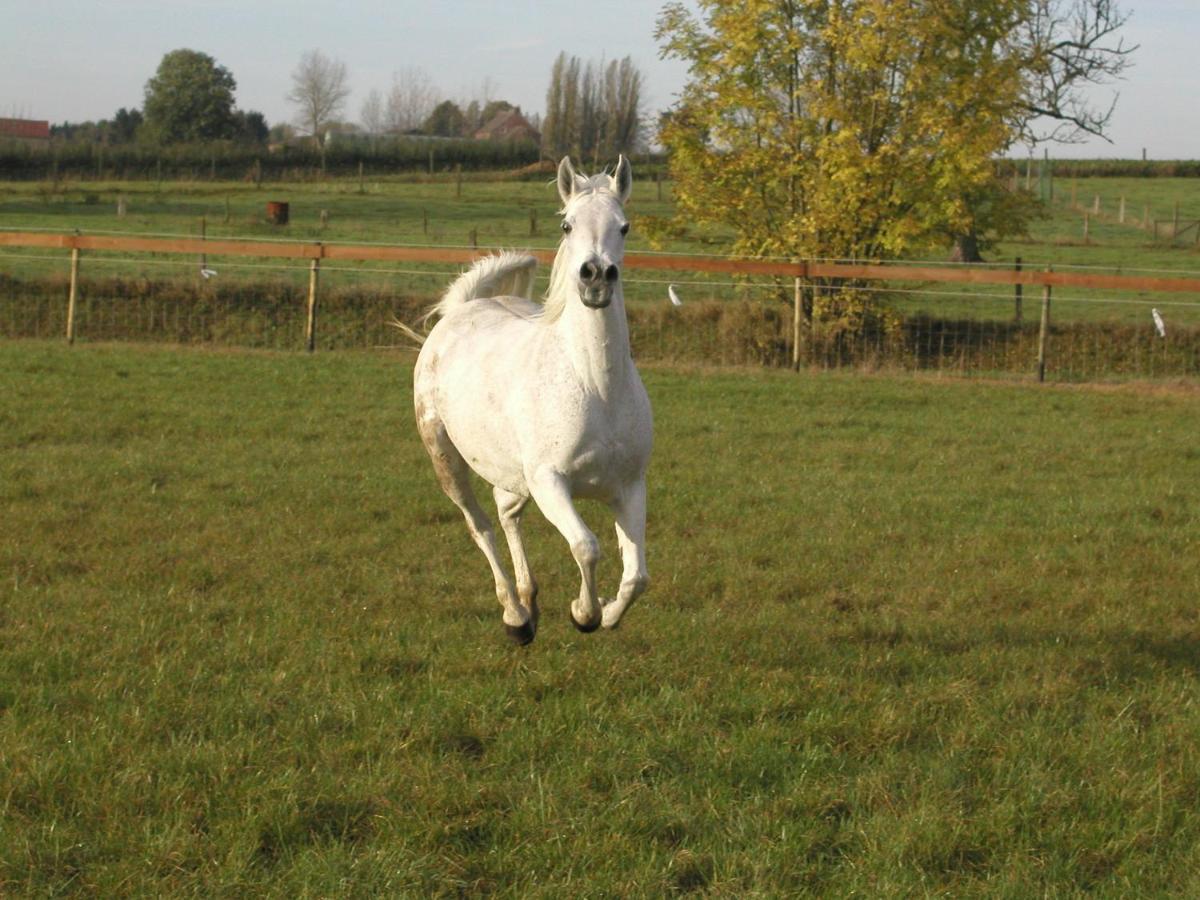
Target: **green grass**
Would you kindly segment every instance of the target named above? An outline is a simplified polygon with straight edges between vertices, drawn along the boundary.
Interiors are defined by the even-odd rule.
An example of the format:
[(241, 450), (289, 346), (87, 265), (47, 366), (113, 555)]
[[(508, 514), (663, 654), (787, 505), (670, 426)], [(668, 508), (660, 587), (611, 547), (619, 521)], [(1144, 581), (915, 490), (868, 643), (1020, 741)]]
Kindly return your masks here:
[[(773, 372), (654, 369), (645, 372), (658, 423), (650, 500), (650, 590), (617, 633), (578, 635), (566, 619), (578, 579), (563, 542), (535, 512), (527, 520), (531, 558), (543, 590), (542, 631), (528, 649), (506, 645), (486, 566), (436, 484), (410, 418), (410, 356), (373, 354), (299, 355), (7, 342), (0, 351), (0, 893), (16, 895), (526, 896), (657, 896), (701, 890), (715, 895), (1188, 896), (1200, 891), (1200, 778), (1198, 493), (1195, 390), (1137, 386), (1102, 390)], [(592, 506), (586, 512), (614, 557), (611, 528)], [(610, 557), (600, 576), (611, 588), (617, 567)]]
[[(451, 175), (432, 179), (394, 178), (366, 179), (361, 193), (358, 179), (332, 179), (326, 182), (269, 184), (257, 189), (252, 183), (167, 182), (67, 182), (54, 191), (48, 183), (0, 182), (0, 228), (200, 236), (203, 218), (206, 237), (471, 247), (472, 237), (481, 248), (547, 249), (557, 247), (560, 202), (551, 177), (538, 181), (464, 179), (460, 187)], [(344, 262), (323, 267), (324, 283), (371, 287), (383, 284), (437, 295), (461, 267), (454, 265), (387, 265)], [(83, 267), (92, 275), (198, 280), (197, 258), (88, 252)], [(223, 281), (282, 281), (307, 284), (307, 264), (281, 260), (212, 256), (206, 260)], [(629, 209), (635, 226), (627, 244), (631, 251), (649, 250), (645, 217), (662, 218), (671, 214), (671, 191), (643, 180)], [(65, 252), (0, 248), (0, 273), (22, 278), (62, 275), (68, 264)], [(287, 200), (291, 206), (288, 226), (272, 226), (264, 218), (267, 200)], [(661, 303), (666, 284), (633, 285), (626, 287), (632, 297), (652, 296)], [(676, 251), (713, 252), (703, 239), (680, 239), (670, 245)], [(127, 198), (127, 216), (117, 217), (117, 197)]]
[[(487, 175), (469, 176), (458, 187), (452, 175), (426, 179), (391, 177), (365, 179), (350, 178), (256, 186), (239, 182), (121, 182), (0, 182), (0, 227), (198, 235), (203, 217), (207, 236), (469, 246), (473, 232), (480, 247), (554, 247), (557, 237), (557, 194), (547, 181), (489, 180)], [(1200, 271), (1200, 249), (1192, 237), (1175, 244), (1115, 221), (1119, 196), (1126, 195), (1130, 220), (1149, 207), (1151, 217), (1169, 220), (1178, 201), (1183, 219), (1200, 218), (1200, 180), (1193, 178), (1056, 178), (1056, 203), (1025, 239), (1005, 242), (988, 254), (993, 262), (1022, 257), (1027, 267), (1085, 266), (1098, 271), (1127, 272), (1141, 269), (1180, 273)], [(1159, 305), (1173, 324), (1190, 327), (1200, 323), (1200, 308), (1191, 296), (1120, 294), (1062, 290), (1055, 295), (1057, 320), (1149, 325), (1149, 305)], [(1002, 321), (1013, 316), (1012, 292), (1002, 288), (896, 285), (906, 289), (929, 289), (929, 293), (885, 295), (903, 313)], [(346, 265), (329, 267), (324, 277), (346, 285), (387, 283), (436, 293), (457, 267)], [(672, 215), (672, 186), (640, 181), (630, 207), (634, 223), (629, 249), (648, 250), (654, 225)], [(91, 273), (158, 278), (168, 275), (196, 278), (197, 261), (177, 257), (131, 261), (118, 255), (90, 253), (85, 264)], [(211, 257), (209, 263), (225, 279), (286, 279), (299, 284), (306, 278), (305, 268), (274, 261)], [(65, 271), (64, 253), (1, 250), (0, 271), (18, 278)], [(738, 290), (728, 277), (701, 277), (683, 272), (666, 280), (683, 281), (692, 297), (766, 296), (761, 288)], [(678, 252), (720, 252), (726, 244), (719, 233), (694, 233), (665, 237), (662, 249)], [(626, 288), (634, 300), (661, 304), (665, 287), (658, 273), (635, 273)], [(1068, 208), (1072, 182), (1079, 205), (1100, 194), (1105, 215), (1093, 222), (1088, 242), (1083, 241), (1081, 212)], [(264, 220), (267, 199), (289, 200), (292, 219), (287, 227), (274, 227)], [(1039, 297), (1027, 297), (1026, 318), (1036, 318)], [(934, 248), (914, 254), (922, 259), (943, 257), (944, 250)], [(117, 217), (117, 197), (128, 199), (128, 215)], [(530, 213), (536, 215), (536, 234), (531, 234)]]
[[(465, 179), (459, 187), (451, 176), (427, 180), (384, 178), (366, 181), (360, 193), (358, 179), (341, 179), (315, 183), (278, 183), (256, 188), (252, 183), (168, 183), (126, 182), (80, 183), (53, 193), (45, 184), (14, 182), (0, 183), (0, 226), (200, 236), (200, 219), (205, 218), (207, 236), (400, 244), (468, 245), (473, 230), (481, 247), (551, 247), (557, 246), (559, 199), (550, 176), (541, 181)], [(632, 214), (662, 216), (670, 211), (670, 185), (664, 185), (661, 202), (652, 182), (641, 182), (631, 205)], [(290, 224), (276, 227), (265, 221), (267, 200), (285, 200), (290, 204)], [(636, 232), (630, 235), (629, 249), (646, 249), (645, 236)], [(117, 197), (128, 198), (127, 216), (117, 217)], [(321, 211), (328, 213), (325, 227), (321, 223)]]

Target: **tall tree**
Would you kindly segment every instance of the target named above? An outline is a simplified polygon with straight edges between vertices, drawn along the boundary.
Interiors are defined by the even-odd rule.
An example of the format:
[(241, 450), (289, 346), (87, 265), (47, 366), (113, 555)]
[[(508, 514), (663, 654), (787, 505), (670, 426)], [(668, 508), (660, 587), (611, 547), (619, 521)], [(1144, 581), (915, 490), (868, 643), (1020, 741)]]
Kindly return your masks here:
[(350, 92), (344, 63), (327, 57), (318, 50), (312, 50), (305, 53), (292, 75), (292, 88), (286, 98), (296, 106), (296, 122), (299, 127), (311, 135), (317, 147), (324, 151), (323, 132), (339, 115)]
[(426, 134), (443, 137), (462, 137), (466, 124), (466, 118), (457, 104), (449, 100), (445, 100), (436, 106), (423, 124), (422, 129)]
[(566, 52), (560, 52), (553, 63), (546, 98), (546, 109), (542, 132), (542, 154), (552, 159), (560, 158), (567, 153), (568, 149), (565, 131), (564, 99), (564, 71), (566, 64)]
[(110, 133), (114, 142), (119, 143), (129, 143), (133, 141), (144, 121), (142, 113), (137, 109), (127, 109), (122, 107), (115, 113), (111, 124)]
[(635, 151), (640, 137), (642, 75), (629, 57), (607, 63), (590, 61), (585, 65), (576, 57), (560, 53), (553, 65), (546, 97), (546, 113), (542, 125), (543, 154), (551, 158), (569, 154), (592, 161), (594, 165), (600, 160)]
[(606, 135), (607, 145), (603, 154), (607, 158), (619, 153), (631, 153), (637, 149), (641, 136), (642, 108), (641, 91), (644, 77), (633, 63), (629, 56), (617, 61), (611, 61), (605, 71), (604, 90), (604, 104), (606, 112)]
[(247, 144), (266, 144), (270, 133), (270, 129), (264, 115), (257, 111), (245, 111), (237, 110), (235, 114), (237, 125), (236, 139)]
[(376, 137), (384, 131), (385, 125), (385, 113), (383, 97), (378, 89), (372, 89), (360, 107), (359, 122), (365, 133), (372, 137)]
[[(1095, 89), (1120, 78), (1137, 46), (1127, 45), (1119, 32), (1129, 19), (1114, 0), (1027, 0), (1018, 26), (1014, 28), (1008, 50), (1022, 74), (1019, 88), (1008, 114), (1011, 143), (1074, 143), (1090, 137), (1105, 138), (1115, 108), (1116, 94), (1107, 105), (1094, 103)], [(1001, 224), (1021, 219), (1021, 213), (1031, 208), (1031, 197), (1015, 196), (995, 178), (988, 184), (971, 186), (963, 195), (971, 217), (966, 227), (950, 235), (954, 245), (953, 259), (968, 262), (982, 261), (981, 251), (1005, 231)]]
[(427, 72), (418, 66), (408, 66), (394, 72), (392, 85), (386, 99), (386, 130), (399, 134), (419, 129), (431, 113), (437, 101), (437, 90)]
[(1013, 122), (1016, 135), (1024, 141), (1071, 143), (1091, 137), (1105, 137), (1116, 103), (1116, 95), (1108, 105), (1094, 105), (1092, 88), (1120, 79), (1138, 46), (1126, 44), (1120, 32), (1129, 19), (1115, 0), (1030, 0), (1017, 37), (1016, 51), (1020, 56), (1024, 75), (1021, 95), (1014, 109)]
[(1021, 52), (1020, 38), (1040, 0), (908, 0), (696, 0), (698, 15), (679, 2), (665, 7), (656, 31), (666, 54), (687, 61), (692, 77), (660, 135), (671, 154), (681, 213), (694, 221), (733, 227), (736, 252), (752, 256), (886, 258), (945, 241), (948, 235), (969, 233), (983, 218), (995, 234), (1021, 230), (1024, 208), (998, 203), (993, 159), (1011, 145), (1021, 103), (1031, 96), (1030, 58)]
[(143, 111), (146, 131), (152, 139), (162, 143), (211, 140), (233, 137), (237, 129), (234, 113), (234, 94), (236, 83), (233, 75), (207, 54), (188, 49), (178, 49), (164, 55), (155, 74), (146, 84)]

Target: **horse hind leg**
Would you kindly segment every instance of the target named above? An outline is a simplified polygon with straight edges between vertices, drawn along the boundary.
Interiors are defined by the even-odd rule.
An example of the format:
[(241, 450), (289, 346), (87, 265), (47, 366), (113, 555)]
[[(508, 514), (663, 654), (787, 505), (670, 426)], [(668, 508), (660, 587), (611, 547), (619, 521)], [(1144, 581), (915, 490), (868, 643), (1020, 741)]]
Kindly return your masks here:
[(526, 495), (513, 493), (496, 486), (493, 492), (499, 515), (501, 527), (505, 534), (512, 559), (517, 591), (521, 602), (528, 611), (535, 631), (537, 627), (539, 612), (537, 601), (538, 587), (529, 567), (520, 527), (521, 517), (530, 497)]
[(503, 608), (503, 621), (508, 635), (515, 643), (526, 644), (534, 639), (534, 624), (528, 612), (516, 599), (514, 587), (498, 556), (492, 524), (478, 502), (471, 484), (469, 468), (461, 454), (450, 439), (442, 422), (422, 406), (418, 411), (418, 428), (433, 465), (439, 483), (445, 493), (462, 511), (472, 538), (487, 559), (494, 577), (497, 597)]

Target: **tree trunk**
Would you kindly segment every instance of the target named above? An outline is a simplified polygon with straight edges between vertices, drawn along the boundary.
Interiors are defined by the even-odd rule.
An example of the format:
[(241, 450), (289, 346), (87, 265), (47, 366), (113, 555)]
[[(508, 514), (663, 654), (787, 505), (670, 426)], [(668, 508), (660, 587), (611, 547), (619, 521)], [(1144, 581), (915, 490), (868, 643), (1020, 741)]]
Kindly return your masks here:
[(954, 247), (950, 257), (951, 262), (972, 263), (978, 263), (985, 262), (979, 251), (977, 235), (972, 232), (955, 236)]

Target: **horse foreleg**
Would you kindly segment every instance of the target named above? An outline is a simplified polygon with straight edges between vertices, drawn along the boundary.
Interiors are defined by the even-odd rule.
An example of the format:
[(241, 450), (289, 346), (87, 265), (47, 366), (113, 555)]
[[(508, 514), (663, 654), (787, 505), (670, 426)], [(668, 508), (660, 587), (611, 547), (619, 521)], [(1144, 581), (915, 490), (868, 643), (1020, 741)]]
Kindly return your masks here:
[(520, 528), (521, 516), (530, 496), (518, 494), (496, 487), (493, 492), (500, 519), (500, 523), (506, 537), (512, 559), (518, 594), (522, 603), (528, 611), (533, 628), (536, 630), (539, 613), (537, 602), (538, 586), (530, 570)]
[(645, 554), (646, 486), (643, 480), (631, 486), (612, 505), (616, 521), (616, 531), (622, 557), (623, 569), (622, 581), (617, 597), (603, 605), (602, 625), (606, 628), (616, 628), (628, 607), (644, 592), (649, 583)]
[(526, 610), (516, 599), (513, 585), (498, 556), (492, 524), (478, 502), (471, 485), (469, 468), (461, 454), (451, 441), (443, 425), (434, 416), (422, 415), (418, 413), (418, 427), (432, 462), (440, 485), (449, 498), (458, 506), (465, 518), (471, 537), (487, 559), (495, 581), (496, 595), (504, 610), (503, 620), (510, 639), (522, 644), (530, 642), (534, 636), (534, 627)]
[(591, 632), (601, 625), (601, 609), (595, 586), (595, 568), (601, 554), (599, 542), (575, 509), (566, 480), (558, 472), (546, 472), (531, 480), (530, 485), (533, 496), (543, 514), (559, 531), (567, 541), (581, 574), (581, 587), (579, 597), (571, 606), (571, 617), (574, 625), (581, 631)]

